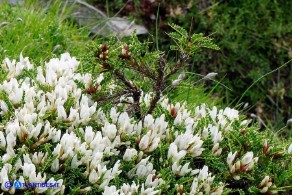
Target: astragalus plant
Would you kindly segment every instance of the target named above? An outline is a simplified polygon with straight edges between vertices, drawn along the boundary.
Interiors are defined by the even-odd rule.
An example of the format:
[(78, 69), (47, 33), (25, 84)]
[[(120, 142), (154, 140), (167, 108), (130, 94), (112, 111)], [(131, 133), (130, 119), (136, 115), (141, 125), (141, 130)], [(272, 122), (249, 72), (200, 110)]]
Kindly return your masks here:
[(291, 151), (292, 147), (267, 131), (261, 132), (236, 110), (228, 107), (223, 109), (202, 104), (194, 108), (187, 102), (172, 102), (168, 95), (184, 81), (188, 65), (188, 59), (202, 47), (218, 49), (210, 39), (199, 34), (189, 36), (185, 30), (172, 24), (174, 32), (169, 34), (177, 43), (171, 48), (178, 52), (179, 59), (174, 63), (168, 63), (165, 55), (161, 51), (150, 52), (146, 44), (140, 43), (134, 34), (127, 44), (113, 37), (109, 42), (96, 47), (96, 64), (84, 68), (81, 63), (67, 53), (62, 54), (59, 58), (52, 59), (38, 67), (32, 64), (27, 57), (20, 56), (19, 61), (6, 59), (2, 62), (0, 92), (1, 121), (0, 126), (0, 181), (2, 194), (37, 194), (41, 193), (52, 194), (146, 194), (214, 194), (243, 193), (250, 194), (272, 194), (291, 189), (292, 175)]

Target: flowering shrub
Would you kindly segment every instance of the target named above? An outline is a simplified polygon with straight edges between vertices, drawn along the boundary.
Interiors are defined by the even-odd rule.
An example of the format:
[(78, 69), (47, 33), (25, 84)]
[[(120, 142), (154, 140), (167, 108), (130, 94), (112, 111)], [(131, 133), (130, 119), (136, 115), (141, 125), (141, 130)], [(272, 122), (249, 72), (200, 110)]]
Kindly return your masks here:
[[(266, 132), (260, 132), (236, 110), (229, 108), (222, 109), (202, 104), (191, 110), (187, 102), (172, 102), (162, 93), (156, 91), (148, 92), (139, 90), (136, 84), (124, 77), (122, 70), (113, 68), (110, 62), (116, 57), (105, 44), (99, 47), (98, 56), (101, 66), (117, 79), (108, 79), (107, 73), (95, 74), (95, 70), (90, 73), (79, 73), (80, 62), (66, 52), (59, 58), (55, 58), (37, 68), (21, 55), (20, 61), (5, 59), (2, 65), (3, 76), (0, 85), (1, 130), (0, 135), (0, 180), (2, 193), (18, 193), (35, 194), (39, 193), (56, 194), (72, 194), (76, 193), (105, 194), (220, 194), (233, 192), (246, 193), (261, 193), (272, 194), (289, 189), (292, 179), (291, 152), (292, 145), (286, 150), (287, 144), (282, 144)], [(118, 57), (135, 63), (130, 52), (130, 47), (122, 44), (122, 54)], [(101, 106), (103, 100), (110, 99), (114, 97), (120, 100), (116, 103)], [(136, 66), (134, 70), (143, 72), (151, 77), (152, 72), (140, 66)], [(58, 184), (53, 186), (32, 184), (48, 182)], [(191, 54), (196, 48), (191, 48), (180, 52)], [(104, 91), (109, 91), (109, 96), (101, 96)], [(121, 85), (126, 86), (125, 91), (121, 90)], [(178, 51), (185, 49), (177, 46)], [(132, 109), (131, 105), (140, 105)], [(162, 78), (169, 77), (167, 73)], [(177, 70), (182, 67), (175, 66)]]

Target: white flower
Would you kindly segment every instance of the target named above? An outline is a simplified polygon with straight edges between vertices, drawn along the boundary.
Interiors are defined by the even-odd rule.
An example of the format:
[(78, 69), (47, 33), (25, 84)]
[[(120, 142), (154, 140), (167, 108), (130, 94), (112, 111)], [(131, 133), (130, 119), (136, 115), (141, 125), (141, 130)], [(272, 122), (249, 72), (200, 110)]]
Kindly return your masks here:
[(260, 187), (264, 186), (265, 184), (266, 186), (266, 182), (267, 184), (270, 179), (270, 177), (269, 176), (265, 176), (265, 177), (261, 182), (259, 186)]
[(2, 131), (0, 131), (0, 148), (3, 150), (5, 150), (6, 145), (6, 141), (4, 135)]
[(10, 132), (7, 136), (6, 138), (7, 142), (7, 147), (12, 147), (13, 148), (16, 144), (16, 136), (12, 133), (14, 132)]
[(227, 163), (229, 166), (232, 165), (233, 162), (237, 153), (237, 151), (235, 151), (234, 155), (231, 151), (228, 155), (227, 158)]
[(32, 160), (31, 160), (34, 164), (39, 165), (43, 164), (46, 159), (48, 154), (47, 153), (39, 152), (37, 153), (36, 151), (32, 157)]
[(144, 135), (140, 141), (139, 145), (139, 149), (141, 150), (145, 150), (149, 145), (150, 139), (151, 131), (148, 131), (146, 135)]
[(113, 167), (111, 173), (111, 177), (113, 178), (120, 174), (120, 173), (123, 171), (119, 170), (120, 166), (121, 165), (119, 160), (118, 160)]
[(24, 177), (28, 177), (30, 182), (34, 182), (36, 178), (36, 169), (34, 165), (35, 164), (24, 163), (24, 165), (22, 167), (23, 171), (23, 175)]
[(228, 119), (232, 121), (232, 120), (237, 119), (238, 119), (239, 115), (237, 110), (229, 108), (230, 107), (228, 107), (224, 109), (223, 114), (224, 115), (228, 117)]
[(118, 119), (119, 113), (118, 114), (115, 107), (112, 107), (110, 111), (110, 118), (111, 118), (113, 123), (116, 123)]
[(137, 155), (137, 149), (136, 151), (133, 147), (132, 149), (126, 149), (125, 153), (123, 157), (123, 160), (128, 161), (130, 161), (133, 157)]
[(37, 75), (36, 80), (42, 84), (45, 84), (46, 82), (46, 80), (43, 74), (43, 70), (42, 67), (38, 66), (40, 67), (37, 67)]
[(182, 150), (178, 152), (178, 149), (176, 144), (175, 143), (171, 143), (168, 151), (168, 158), (172, 158), (173, 162), (177, 162), (186, 155), (187, 152), (184, 150)]
[(222, 148), (219, 148), (219, 143), (217, 143), (213, 146), (212, 151), (213, 152), (215, 156), (219, 156), (222, 152)]
[(153, 164), (151, 163), (146, 164), (148, 165), (144, 165), (142, 164), (137, 167), (136, 174), (140, 179), (145, 177), (151, 173), (153, 169)]
[(4, 114), (8, 112), (8, 107), (6, 103), (2, 100), (0, 102), (0, 107)]
[(93, 184), (97, 182), (99, 178), (99, 177), (95, 169), (92, 169), (89, 176), (89, 182)]
[(56, 172), (59, 170), (59, 160), (57, 157), (53, 162), (51, 166), (51, 171), (55, 173)]
[(135, 185), (137, 184), (133, 181), (132, 185), (126, 184), (124, 183), (121, 188), (120, 191), (121, 194), (125, 194), (125, 195), (129, 194), (133, 194), (138, 193), (138, 191), (139, 185)]
[(286, 125), (292, 124), (292, 118), (290, 118), (289, 120), (288, 118)]
[(111, 187), (105, 186), (104, 190), (103, 195), (119, 195), (119, 193), (116, 188), (116, 186), (109, 186)]
[(29, 138), (34, 137), (36, 139), (37, 139), (40, 133), (41, 129), (43, 125), (40, 123), (38, 123), (38, 125), (32, 129), (31, 134), (30, 132)]
[(67, 118), (67, 115), (65, 110), (63, 106), (64, 105), (57, 105), (57, 110), (58, 114), (57, 118), (61, 120), (63, 120)]
[(2, 185), (1, 184), (1, 188), (3, 191), (7, 191), (10, 189), (6, 189), (8, 188), (4, 185), (8, 182), (9, 182), (8, 175), (9, 171), (10, 171), (7, 166), (9, 164), (4, 164), (7, 165), (3, 167), (0, 173), (0, 181)]
[(89, 144), (91, 143), (94, 138), (95, 134), (92, 130), (92, 127), (91, 126), (87, 126), (85, 129), (85, 137), (84, 135), (86, 143)]
[(212, 72), (210, 73), (209, 73), (203, 77), (204, 80), (211, 79), (212, 79), (219, 73)]
[(112, 142), (116, 136), (117, 132), (117, 130), (116, 125), (108, 123), (107, 121), (102, 129), (103, 135), (108, 137)]
[(6, 162), (15, 156), (16, 156), (16, 155), (12, 147), (7, 147), (6, 150), (6, 155), (5, 153), (2, 157), (2, 162), (5, 163)]
[(172, 172), (177, 175), (182, 176), (184, 176), (192, 171), (193, 170), (188, 168), (190, 163), (187, 163), (182, 166), (177, 164), (179, 163), (178, 162), (174, 162), (174, 164), (172, 166)]
[(276, 188), (275, 184), (273, 184), (271, 178), (269, 176), (265, 176), (265, 177), (261, 182), (259, 186), (259, 188), (261, 193), (267, 193), (269, 191), (271, 195), (272, 194), (277, 194), (277, 191), (275, 190), (270, 190), (268, 189), (272, 187), (272, 188)]
[(241, 161), (243, 165), (247, 165), (251, 163), (253, 158), (253, 152), (248, 152), (243, 156)]
[(218, 127), (209, 125), (209, 127), (211, 135), (212, 140), (215, 146), (217, 143), (219, 143), (223, 140), (222, 133), (222, 132), (218, 130)]
[(178, 79), (184, 79), (186, 76), (184, 71), (183, 71), (179, 74)]
[[(288, 154), (292, 154), (292, 142), (288, 148), (287, 154), (288, 152)], [(1, 139), (1, 138), (0, 137), (0, 139)]]
[(209, 114), (213, 121), (217, 120), (216, 119), (217, 113), (217, 107), (213, 106), (213, 109), (211, 110), (209, 110)]
[[(211, 177), (211, 173), (208, 173), (208, 168), (209, 167), (205, 166), (199, 171), (199, 175), (196, 177), (195, 177), (191, 186), (191, 189), (190, 193), (191, 195), (200, 194), (209, 194), (211, 190), (211, 186), (215, 177)], [(218, 192), (222, 191), (223, 190), (219, 190)]]
[(48, 183), (58, 183), (58, 187), (50, 188), (48, 189), (48, 193), (53, 195), (58, 193), (59, 191), (59, 194), (64, 194), (64, 192), (65, 186), (61, 184), (63, 184), (63, 179), (60, 179), (56, 181), (55, 180), (54, 178), (50, 178), (47, 182)]
[(190, 132), (188, 131), (184, 133), (179, 135), (176, 137), (175, 141), (174, 141), (178, 148), (178, 150), (185, 150), (190, 153), (192, 157), (200, 156), (204, 149), (202, 148), (201, 147), (203, 143), (203, 142), (200, 138), (198, 134), (195, 135), (195, 136)]
[(240, 126), (244, 126), (248, 125), (251, 121), (249, 120), (243, 120), (240, 124)]
[(100, 84), (103, 80), (104, 78), (103, 73), (101, 73), (96, 79), (96, 83)]
[(182, 80), (181, 79), (177, 79), (172, 82), (172, 86), (176, 86), (180, 84)]

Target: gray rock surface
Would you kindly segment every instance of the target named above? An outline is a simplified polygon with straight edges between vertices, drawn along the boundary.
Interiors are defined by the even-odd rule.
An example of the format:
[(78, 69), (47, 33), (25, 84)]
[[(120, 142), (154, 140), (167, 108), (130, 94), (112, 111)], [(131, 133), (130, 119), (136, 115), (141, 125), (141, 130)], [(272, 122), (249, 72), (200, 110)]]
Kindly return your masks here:
[(144, 26), (135, 24), (134, 21), (129, 21), (128, 19), (117, 17), (108, 17), (101, 11), (89, 4), (83, 1), (79, 0), (74, 0), (76, 1), (70, 1), (72, 2), (76, 5), (77, 5), (72, 14), (77, 23), (83, 26), (88, 26), (90, 31), (95, 34), (106, 36), (111, 35), (117, 35), (121, 37), (128, 36), (129, 36), (133, 33), (134, 29), (138, 35), (140, 34), (144, 34), (148, 33), (147, 29)]
[[(73, 11), (71, 15), (76, 23), (82, 26), (87, 26), (89, 30), (94, 36), (98, 35), (107, 36), (116, 35), (120, 37), (129, 36), (136, 30), (136, 34), (140, 35), (141, 34), (147, 34), (148, 30), (144, 26), (135, 24), (135, 22), (124, 18), (116, 17), (109, 17), (104, 13), (93, 6), (81, 0), (68, 0), (68, 5), (75, 5)], [(6, 1), (12, 4), (22, 4), (26, 0), (8, 0)], [(0, 4), (4, 1), (0, 0)], [(47, 2), (47, 0), (42, 1)]]

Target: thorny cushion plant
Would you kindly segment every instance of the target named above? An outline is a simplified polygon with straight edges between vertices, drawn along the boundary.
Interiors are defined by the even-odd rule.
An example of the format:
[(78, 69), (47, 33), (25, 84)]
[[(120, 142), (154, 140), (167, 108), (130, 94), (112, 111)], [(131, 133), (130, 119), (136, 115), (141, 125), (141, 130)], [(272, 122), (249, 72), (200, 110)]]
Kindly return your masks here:
[[(53, 58), (41, 66), (35, 67), (27, 57), (20, 56), (19, 61), (6, 59), (2, 62), (0, 92), (1, 123), (0, 128), (0, 180), (2, 193), (19, 193), (34, 194), (38, 193), (57, 194), (81, 193), (96, 194), (212, 194), (227, 194), (233, 192), (244, 194), (257, 193), (272, 194), (291, 189), (292, 175), (292, 165), (291, 160), (292, 146), (267, 132), (261, 132), (235, 110), (228, 107), (223, 109), (202, 104), (192, 110), (188, 102), (172, 102), (167, 96), (173, 87), (179, 87), (180, 82), (187, 76), (184, 71), (189, 58), (202, 47), (218, 49), (216, 45), (212, 43), (210, 38), (196, 34), (189, 36), (185, 30), (175, 25), (171, 25), (175, 32), (169, 34), (175, 41), (176, 45), (171, 47), (182, 56), (173, 64), (169, 63), (161, 51), (149, 52), (146, 43), (140, 43), (134, 34), (127, 44), (114, 38), (98, 47), (95, 53), (100, 68), (94, 67), (86, 72), (80, 72), (80, 62), (66, 52), (59, 58)], [(18, 189), (13, 185), (17, 180), (22, 183), (57, 182), (58, 187), (28, 187), (24, 185)], [(12, 185), (7, 187), (7, 182)]]

